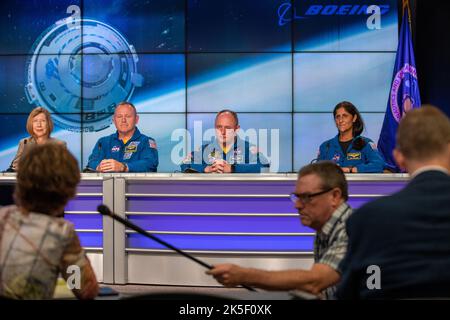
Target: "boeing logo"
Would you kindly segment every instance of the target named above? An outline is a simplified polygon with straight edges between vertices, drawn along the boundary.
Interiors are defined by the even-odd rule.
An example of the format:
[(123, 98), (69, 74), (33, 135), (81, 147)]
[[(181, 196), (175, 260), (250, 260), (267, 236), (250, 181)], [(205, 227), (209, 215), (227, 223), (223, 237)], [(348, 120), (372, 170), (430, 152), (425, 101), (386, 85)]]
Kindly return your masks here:
[[(371, 14), (371, 6), (367, 5), (311, 5), (307, 8), (303, 14), (298, 12), (297, 8), (292, 6), (291, 2), (285, 2), (280, 5), (277, 10), (278, 16), (278, 25), (281, 26), (285, 25), (293, 20), (297, 20), (304, 19), (315, 16), (344, 16), (367, 15)], [(390, 11), (390, 5), (377, 5), (380, 10), (380, 15), (384, 15)]]

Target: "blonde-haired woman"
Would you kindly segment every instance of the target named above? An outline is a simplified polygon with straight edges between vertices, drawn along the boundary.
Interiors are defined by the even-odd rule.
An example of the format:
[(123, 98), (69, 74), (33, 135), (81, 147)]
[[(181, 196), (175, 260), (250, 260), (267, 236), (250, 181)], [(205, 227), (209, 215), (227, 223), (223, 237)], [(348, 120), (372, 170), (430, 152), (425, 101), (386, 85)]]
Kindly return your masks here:
[(11, 169), (14, 171), (17, 171), (19, 161), (27, 145), (34, 144), (43, 144), (49, 142), (55, 142), (60, 143), (66, 145), (66, 143), (51, 137), (51, 133), (54, 127), (52, 119), (50, 114), (47, 110), (42, 107), (35, 107), (30, 113), (27, 120), (26, 127), (27, 131), (30, 136), (26, 138), (21, 139), (19, 143), (18, 149), (15, 157), (11, 165)]

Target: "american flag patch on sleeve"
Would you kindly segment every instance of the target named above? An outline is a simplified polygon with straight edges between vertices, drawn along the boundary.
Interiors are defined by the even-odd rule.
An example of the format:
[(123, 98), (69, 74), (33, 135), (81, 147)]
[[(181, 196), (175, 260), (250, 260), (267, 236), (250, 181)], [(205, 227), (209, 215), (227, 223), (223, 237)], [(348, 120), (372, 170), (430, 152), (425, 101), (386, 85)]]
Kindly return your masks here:
[(156, 149), (157, 148), (157, 144), (156, 144), (155, 140), (149, 139), (149, 144), (150, 148)]

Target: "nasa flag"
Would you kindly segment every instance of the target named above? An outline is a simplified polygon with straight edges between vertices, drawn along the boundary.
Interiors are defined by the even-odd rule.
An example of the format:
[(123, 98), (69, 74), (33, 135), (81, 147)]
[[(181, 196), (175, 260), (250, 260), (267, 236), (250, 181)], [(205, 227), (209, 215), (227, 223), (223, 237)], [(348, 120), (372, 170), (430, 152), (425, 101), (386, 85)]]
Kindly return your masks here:
[(392, 82), (384, 120), (378, 143), (378, 148), (385, 160), (386, 168), (394, 172), (401, 172), (394, 160), (392, 153), (396, 143), (396, 134), (399, 122), (406, 112), (421, 106), (420, 96), (411, 34), (410, 23), (411, 15), (410, 17), (409, 1), (403, 0), (403, 16), (394, 69)]

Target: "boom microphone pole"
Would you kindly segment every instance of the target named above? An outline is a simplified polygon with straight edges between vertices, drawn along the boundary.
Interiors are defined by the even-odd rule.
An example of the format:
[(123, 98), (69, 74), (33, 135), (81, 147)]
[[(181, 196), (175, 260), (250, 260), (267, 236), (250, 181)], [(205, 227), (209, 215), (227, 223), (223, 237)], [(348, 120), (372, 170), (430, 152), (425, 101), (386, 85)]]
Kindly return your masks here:
[[(126, 219), (119, 216), (113, 213), (107, 206), (102, 204), (97, 207), (98, 212), (99, 212), (103, 215), (108, 216), (121, 223), (127, 227), (134, 230), (140, 234), (145, 236), (172, 250), (193, 261), (210, 270), (214, 267), (197, 258), (183, 251), (153, 235)], [(256, 291), (254, 288), (244, 285), (241, 286), (250, 291)]]

